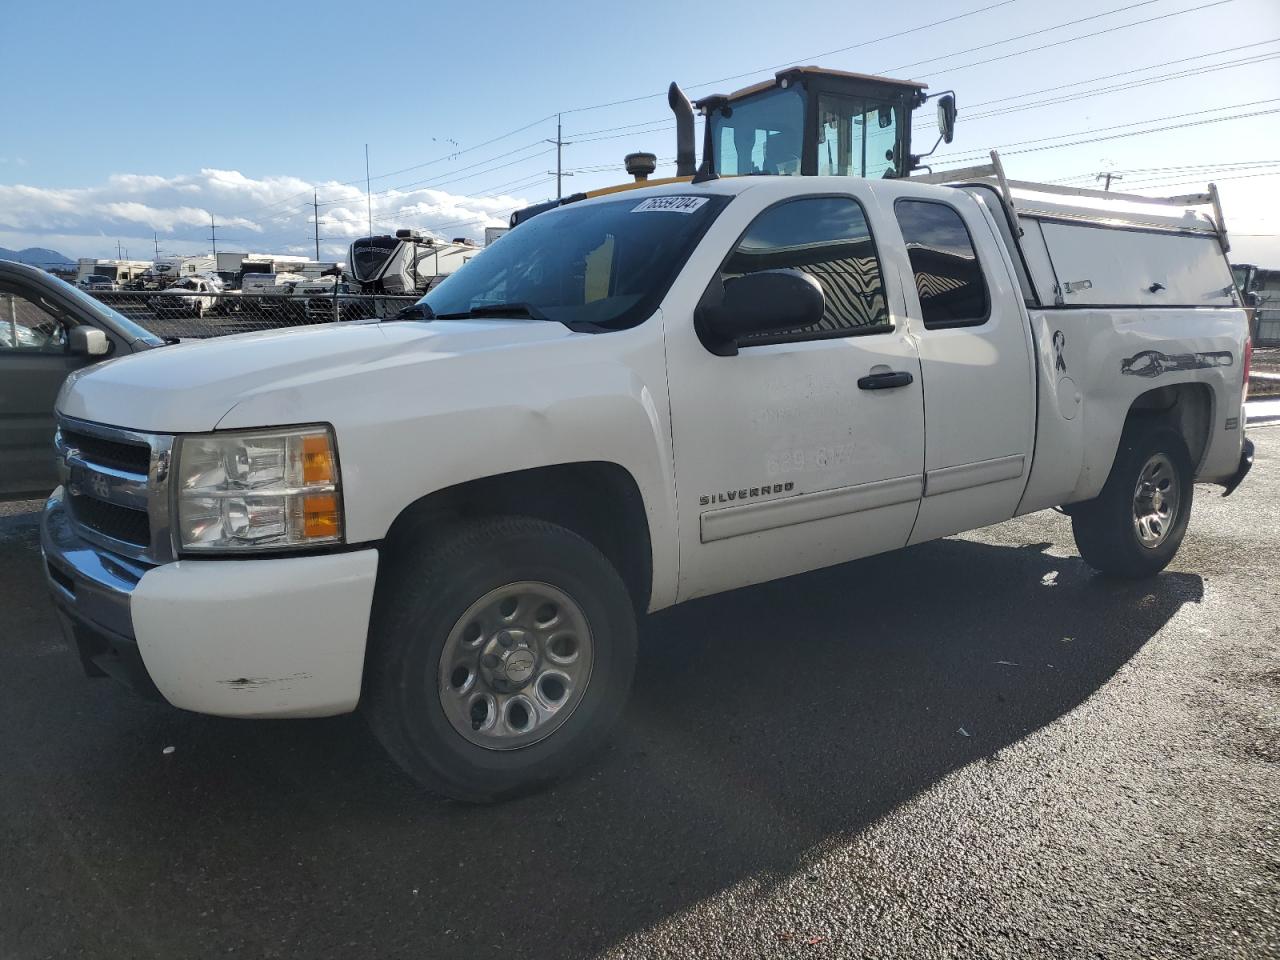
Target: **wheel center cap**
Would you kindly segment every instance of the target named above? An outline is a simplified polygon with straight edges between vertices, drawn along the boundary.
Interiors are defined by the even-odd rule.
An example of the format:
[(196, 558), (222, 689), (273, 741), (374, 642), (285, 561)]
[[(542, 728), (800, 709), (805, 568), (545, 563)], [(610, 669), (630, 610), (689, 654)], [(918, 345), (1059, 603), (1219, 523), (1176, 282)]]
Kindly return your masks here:
[(530, 678), (534, 671), (536, 659), (532, 651), (524, 647), (518, 647), (510, 650), (506, 655), (500, 669), (505, 675), (509, 682), (516, 684), (522, 684)]
[(1157, 490), (1154, 493), (1152, 499), (1152, 504), (1153, 508), (1156, 512), (1160, 512), (1162, 509), (1164, 500), (1161, 492)]
[(535, 674), (539, 658), (531, 644), (529, 635), (521, 628), (507, 628), (497, 632), (486, 647), (481, 659), (481, 665), (495, 683), (499, 689), (510, 691), (524, 686)]

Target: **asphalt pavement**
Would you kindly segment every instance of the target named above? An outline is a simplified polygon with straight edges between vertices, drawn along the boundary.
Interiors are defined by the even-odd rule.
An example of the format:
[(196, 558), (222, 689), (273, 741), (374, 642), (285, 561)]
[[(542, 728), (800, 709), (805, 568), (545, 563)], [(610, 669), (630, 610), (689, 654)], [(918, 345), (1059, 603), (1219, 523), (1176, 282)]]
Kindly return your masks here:
[(483, 809), (426, 797), (384, 758), (357, 718), (267, 722), (216, 720), (137, 700), (108, 680), (87, 680), (60, 635), (41, 577), (33, 504), (0, 505), (0, 959), (58, 957), (549, 957), (1280, 957), (1280, 433), (1274, 425), (1255, 430), (1258, 464), (1231, 499), (1199, 486), (1189, 534), (1172, 568), (1146, 583), (1120, 583), (1094, 576), (1075, 555), (1068, 519), (1049, 511), (971, 534), (677, 607), (645, 622), (641, 666), (628, 714), (605, 754), (569, 782), (524, 800)]

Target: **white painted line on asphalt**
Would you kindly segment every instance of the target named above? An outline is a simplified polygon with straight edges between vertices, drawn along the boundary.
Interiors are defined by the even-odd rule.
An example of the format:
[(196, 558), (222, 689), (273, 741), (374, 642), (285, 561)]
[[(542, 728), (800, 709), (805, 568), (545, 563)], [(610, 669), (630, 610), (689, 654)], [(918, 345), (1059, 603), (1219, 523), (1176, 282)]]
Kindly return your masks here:
[(1257, 400), (1249, 401), (1245, 404), (1246, 420), (1247, 425), (1258, 425), (1280, 421), (1280, 397), (1275, 399)]

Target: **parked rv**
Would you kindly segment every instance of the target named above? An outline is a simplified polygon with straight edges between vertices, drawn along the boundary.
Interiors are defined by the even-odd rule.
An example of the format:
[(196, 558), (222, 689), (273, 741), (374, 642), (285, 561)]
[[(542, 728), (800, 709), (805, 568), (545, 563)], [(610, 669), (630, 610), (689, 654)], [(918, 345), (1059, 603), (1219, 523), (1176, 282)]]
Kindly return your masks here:
[(357, 239), (351, 244), (349, 252), (349, 271), (360, 292), (371, 294), (405, 295), (425, 292), (461, 267), (482, 250), (463, 237), (447, 242), (424, 236), (417, 231), (401, 229), (393, 236), (376, 236)]

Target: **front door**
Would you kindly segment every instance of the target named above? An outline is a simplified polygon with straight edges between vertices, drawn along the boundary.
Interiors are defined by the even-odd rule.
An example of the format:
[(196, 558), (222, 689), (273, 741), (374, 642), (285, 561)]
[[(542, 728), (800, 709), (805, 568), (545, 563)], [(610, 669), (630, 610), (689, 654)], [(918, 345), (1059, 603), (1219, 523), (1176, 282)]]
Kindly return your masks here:
[(826, 316), (813, 327), (740, 342), (737, 356), (715, 356), (698, 339), (691, 316), (667, 316), (668, 366), (681, 547), (679, 596), (682, 600), (743, 584), (763, 581), (905, 546), (921, 496), (924, 448), (923, 397), (917, 352), (905, 328), (900, 286), (877, 254), (868, 221), (868, 201), (856, 185), (841, 185), (840, 195), (818, 194), (771, 203), (768, 188), (744, 192), (728, 210), (740, 212), (745, 229), (710, 283), (762, 269), (796, 268), (819, 280), (826, 297)]
[(67, 330), (62, 322), (42, 306), (16, 294), (0, 291), (0, 499), (46, 496), (58, 483), (53, 454), (54, 404), (61, 385), (70, 372), (89, 363), (91, 358), (68, 353)]

